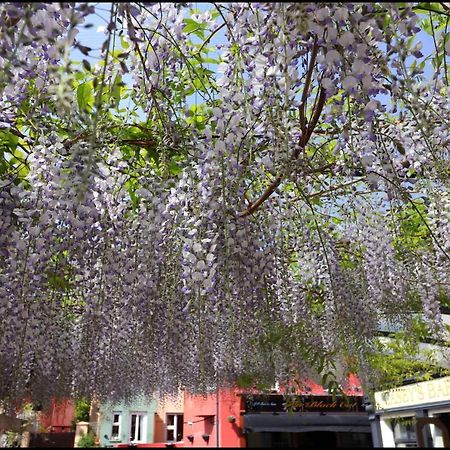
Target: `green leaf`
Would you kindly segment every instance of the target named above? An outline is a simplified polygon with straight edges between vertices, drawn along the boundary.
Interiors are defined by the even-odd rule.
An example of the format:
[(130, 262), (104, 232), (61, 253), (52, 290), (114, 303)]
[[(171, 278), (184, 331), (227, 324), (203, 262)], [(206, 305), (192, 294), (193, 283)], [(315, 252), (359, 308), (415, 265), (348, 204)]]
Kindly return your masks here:
[(122, 48), (126, 50), (127, 49), (128, 49), (130, 45), (129, 42), (126, 41), (122, 35), (120, 38), (120, 40)]
[(0, 144), (5, 144), (9, 147), (11, 147), (15, 148), (17, 145), (19, 138), (19, 137), (12, 133), (1, 129), (0, 134)]
[(48, 275), (48, 283), (51, 288), (57, 290), (64, 291), (68, 291), (70, 288), (70, 281), (62, 274), (57, 273), (55, 272), (49, 271), (47, 275)]
[(183, 30), (183, 32), (188, 34), (195, 31), (200, 30), (204, 30), (206, 25), (195, 21), (192, 19), (187, 18), (183, 20), (186, 24)]
[(89, 112), (93, 104), (94, 100), (93, 89), (93, 85), (91, 81), (80, 84), (77, 89), (77, 100), (80, 111), (85, 111)]
[(220, 61), (218, 59), (207, 57), (202, 57), (201, 60), (202, 64), (203, 63), (220, 64)]
[(212, 9), (211, 11), (210, 9), (211, 16), (213, 20), (217, 19), (220, 15), (220, 12), (216, 9)]
[(112, 89), (111, 96), (114, 101), (114, 102), (117, 106), (120, 103), (122, 90), (124, 85), (122, 81), (122, 77), (119, 75), (117, 75), (114, 81), (114, 83)]
[(180, 166), (174, 162), (172, 161), (170, 161), (168, 165), (168, 168), (171, 174), (176, 175), (178, 175), (182, 170)]
[(80, 71), (76, 71), (75, 74), (75, 79), (79, 81), (84, 80), (86, 75), (86, 74)]

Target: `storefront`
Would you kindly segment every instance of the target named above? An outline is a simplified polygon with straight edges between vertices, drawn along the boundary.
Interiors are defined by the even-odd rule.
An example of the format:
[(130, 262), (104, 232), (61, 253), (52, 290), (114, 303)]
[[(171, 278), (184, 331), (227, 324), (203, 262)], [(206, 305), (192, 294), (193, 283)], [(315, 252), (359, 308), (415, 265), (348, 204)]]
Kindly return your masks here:
[(376, 419), (379, 423), (379, 428), (383, 447), (450, 447), (450, 377), (436, 379), (412, 384), (388, 390), (375, 393), (376, 413)]
[(267, 395), (245, 395), (244, 431), (249, 448), (261, 447), (266, 448), (277, 447), (290, 448), (315, 447), (319, 448), (364, 447), (372, 447), (371, 430), (367, 412), (365, 410), (362, 396), (333, 397), (329, 395), (297, 395), (290, 399), (290, 412), (286, 412), (284, 395), (269, 394)]

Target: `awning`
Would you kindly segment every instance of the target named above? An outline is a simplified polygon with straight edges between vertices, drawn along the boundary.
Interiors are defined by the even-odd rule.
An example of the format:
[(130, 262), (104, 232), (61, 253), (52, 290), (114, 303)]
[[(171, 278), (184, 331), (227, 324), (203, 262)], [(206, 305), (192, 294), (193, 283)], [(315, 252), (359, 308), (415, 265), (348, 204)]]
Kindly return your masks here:
[(342, 432), (353, 432), (370, 433), (370, 424), (367, 414), (335, 413), (327, 413), (323, 414), (317, 413), (280, 413), (275, 415), (267, 413), (261, 413), (257, 414), (244, 414), (244, 427), (247, 432), (308, 432), (319, 431)]

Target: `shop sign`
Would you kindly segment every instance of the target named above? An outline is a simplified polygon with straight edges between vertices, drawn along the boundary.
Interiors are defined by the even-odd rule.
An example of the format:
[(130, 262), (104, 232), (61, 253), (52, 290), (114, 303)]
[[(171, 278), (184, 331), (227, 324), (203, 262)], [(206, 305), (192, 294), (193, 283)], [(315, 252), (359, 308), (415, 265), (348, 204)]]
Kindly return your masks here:
[(375, 393), (375, 401), (377, 410), (389, 409), (407, 406), (413, 406), (422, 404), (435, 402), (450, 401), (450, 377), (446, 377), (437, 379), (413, 384)]
[(333, 396), (303, 395), (286, 396), (273, 394), (265, 395), (257, 394), (259, 395), (245, 395), (245, 407), (247, 412), (282, 412), (286, 411), (299, 412), (328, 411), (334, 411), (361, 412), (365, 411), (363, 404), (363, 398), (360, 396), (336, 396), (333, 400)]

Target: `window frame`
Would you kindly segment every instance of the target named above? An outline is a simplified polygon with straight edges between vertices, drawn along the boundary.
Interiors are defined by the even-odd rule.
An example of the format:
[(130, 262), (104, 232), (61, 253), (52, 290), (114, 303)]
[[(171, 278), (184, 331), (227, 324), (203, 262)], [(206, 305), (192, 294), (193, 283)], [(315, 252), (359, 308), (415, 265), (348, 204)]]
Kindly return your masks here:
[(418, 444), (415, 427), (416, 416), (404, 416), (406, 417), (397, 418), (392, 421), (392, 428), (395, 448), (406, 447), (417, 447)]
[[(129, 413), (129, 425), (128, 429), (129, 431), (128, 436), (128, 440), (126, 440), (130, 443), (145, 443), (147, 438), (147, 419), (148, 415), (146, 411), (133, 411)], [(139, 425), (138, 430), (140, 430), (141, 438), (140, 440), (136, 440), (132, 439), (132, 433), (131, 435), (132, 427), (132, 416), (134, 415), (138, 417), (142, 417), (142, 429)], [(140, 422), (138, 421), (138, 419), (136, 423)]]
[[(113, 411), (112, 416), (111, 436), (110, 441), (121, 441), (122, 423), (122, 418), (123, 416), (122, 411)], [(114, 426), (118, 428), (117, 436), (115, 437), (113, 430), (114, 430)], [(118, 415), (118, 421), (115, 421), (115, 416)]]
[[(165, 431), (166, 442), (180, 442), (183, 440), (183, 436), (184, 426), (183, 428), (184, 420), (184, 414), (182, 413), (166, 413), (166, 433)], [(179, 435), (178, 424), (178, 420), (177, 420), (180, 416), (181, 418), (181, 438), (179, 441), (177, 438), (178, 433)], [(173, 416), (173, 425), (168, 425), (169, 421), (169, 416)], [(169, 431), (173, 431), (174, 440), (169, 439)]]

